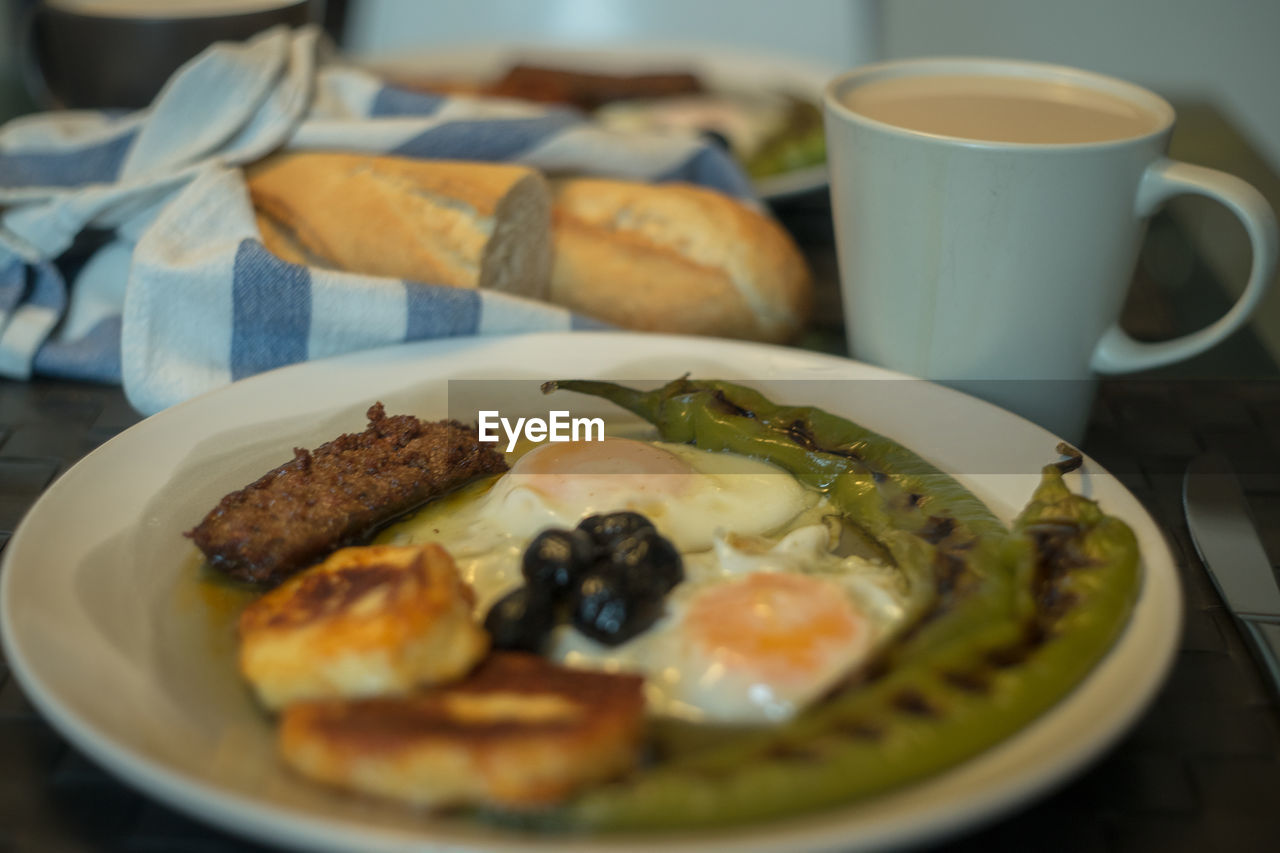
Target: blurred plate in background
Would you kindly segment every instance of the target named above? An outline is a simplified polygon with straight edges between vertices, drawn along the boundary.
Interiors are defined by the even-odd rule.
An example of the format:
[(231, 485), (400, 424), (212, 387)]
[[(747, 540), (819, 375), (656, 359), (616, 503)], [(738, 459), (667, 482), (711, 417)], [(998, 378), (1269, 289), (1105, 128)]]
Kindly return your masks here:
[[(772, 138), (774, 124), (787, 128), (786, 153), (768, 158), (780, 166), (773, 173), (754, 176), (756, 191), (763, 200), (770, 201), (823, 188), (828, 182), (822, 145), (821, 100), (823, 87), (840, 69), (788, 58), (742, 53), (714, 46), (704, 49), (645, 46), (612, 46), (606, 49), (551, 48), (546, 46), (494, 45), (441, 49), (360, 59), (359, 63), (392, 81), (410, 88), (466, 94), (488, 94), (516, 64), (552, 70), (619, 77), (689, 74), (701, 82), (704, 104), (691, 103), (686, 95), (614, 100), (595, 114), (608, 125), (645, 130), (645, 117), (636, 115), (635, 105), (642, 104), (651, 117), (648, 129), (680, 122), (700, 120), (731, 139), (735, 152), (753, 149), (755, 143)], [(796, 163), (781, 166), (788, 158)]]

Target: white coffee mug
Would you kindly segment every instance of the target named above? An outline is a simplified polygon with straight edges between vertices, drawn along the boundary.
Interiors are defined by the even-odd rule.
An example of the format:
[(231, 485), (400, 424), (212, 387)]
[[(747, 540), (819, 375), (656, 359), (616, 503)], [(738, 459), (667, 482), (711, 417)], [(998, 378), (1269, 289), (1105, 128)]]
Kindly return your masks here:
[[(971, 58), (899, 60), (860, 67), (829, 82), (824, 101), (833, 212), (850, 354), (859, 359), (972, 391), (1031, 419), (1070, 441), (1079, 441), (1086, 425), (1098, 375), (1160, 367), (1200, 353), (1239, 329), (1262, 299), (1277, 266), (1276, 216), (1258, 192), (1234, 176), (1165, 158), (1175, 114), (1168, 102), (1144, 88), (1090, 72), (1039, 63)], [(1138, 343), (1117, 325), (1148, 219), (1164, 200), (1181, 193), (1197, 193), (1222, 201), (1240, 218), (1252, 243), (1252, 268), (1243, 293), (1225, 316), (1200, 331), (1160, 343)]]

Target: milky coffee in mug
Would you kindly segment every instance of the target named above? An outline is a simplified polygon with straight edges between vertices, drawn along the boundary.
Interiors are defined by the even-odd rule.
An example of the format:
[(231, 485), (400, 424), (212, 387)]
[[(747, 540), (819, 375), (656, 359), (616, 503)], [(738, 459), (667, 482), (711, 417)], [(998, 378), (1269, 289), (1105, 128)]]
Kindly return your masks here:
[(920, 132), (980, 141), (1035, 144), (1060, 144), (1101, 142), (1145, 135), (1160, 130), (1163, 116), (1146, 110), (1139, 104), (1098, 90), (1037, 79), (976, 74), (902, 76), (878, 80), (852, 90), (843, 102), (852, 110), (870, 119)]
[[(1262, 297), (1276, 267), (1276, 217), (1256, 190), (1231, 176), (1164, 157), (1175, 114), (1168, 102), (1140, 87), (1089, 72), (1037, 63), (979, 59), (922, 59), (869, 65), (836, 78), (826, 89), (825, 110), (831, 189), (850, 353), (862, 360), (955, 385), (1013, 410), (1073, 441), (1081, 438), (1092, 401), (1096, 374), (1143, 370), (1190, 357), (1212, 346), (1242, 325)], [(1117, 324), (1149, 215), (1167, 198), (1188, 191), (1220, 199), (1241, 218), (1255, 252), (1250, 279), (1232, 311), (1208, 328), (1172, 341), (1151, 344), (1134, 341)]]

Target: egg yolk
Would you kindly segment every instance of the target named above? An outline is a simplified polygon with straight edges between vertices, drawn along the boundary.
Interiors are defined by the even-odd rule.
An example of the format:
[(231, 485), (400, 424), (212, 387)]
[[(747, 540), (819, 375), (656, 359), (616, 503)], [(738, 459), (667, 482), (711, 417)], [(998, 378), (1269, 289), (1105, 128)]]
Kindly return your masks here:
[(681, 496), (690, 489), (695, 470), (680, 457), (645, 442), (610, 436), (602, 441), (545, 443), (525, 455), (513, 466), (509, 476), (515, 481), (561, 504), (600, 506), (634, 504)]
[(845, 594), (833, 585), (810, 576), (759, 571), (740, 580), (710, 588), (691, 602), (685, 626), (690, 640), (704, 653), (729, 669), (772, 683), (806, 682), (837, 664), (869, 640), (866, 621)]

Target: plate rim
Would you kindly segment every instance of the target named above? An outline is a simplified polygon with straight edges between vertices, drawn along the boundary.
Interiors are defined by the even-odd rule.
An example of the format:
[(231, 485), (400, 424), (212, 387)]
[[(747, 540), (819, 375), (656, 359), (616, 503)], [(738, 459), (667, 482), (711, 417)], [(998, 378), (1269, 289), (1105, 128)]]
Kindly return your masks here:
[[(295, 808), (259, 802), (241, 793), (208, 783), (121, 745), (62, 705), (30, 665), (12, 618), (14, 568), (25, 549), (29, 518), (45, 513), (81, 475), (71, 476), (91, 459), (110, 454), (121, 436), (162, 428), (175, 412), (195, 410), (304, 373), (337, 367), (370, 368), (390, 359), (394, 363), (446, 357), (475, 345), (488, 349), (558, 341), (576, 346), (630, 339), (669, 354), (671, 347), (688, 347), (694, 357), (722, 349), (777, 355), (818, 367), (866, 373), (858, 378), (911, 379), (905, 375), (838, 356), (778, 346), (672, 335), (609, 331), (532, 333), (480, 339), (450, 339), (397, 345), (283, 367), (207, 392), (139, 422), (86, 455), (45, 490), (16, 529), (0, 561), (0, 632), (9, 666), (33, 704), (62, 736), (132, 786), (198, 820), (235, 834), (287, 847), (339, 850), (357, 841), (368, 850), (457, 849), (459, 844), (509, 851), (545, 850), (549, 842), (557, 849), (626, 851), (651, 849), (654, 844), (701, 853), (718, 850), (767, 850), (785, 842), (788, 849), (821, 850), (849, 847), (848, 827), (858, 826), (862, 832), (856, 847), (923, 843), (983, 825), (1031, 802), (1083, 771), (1119, 740), (1149, 706), (1174, 661), (1182, 616), (1182, 592), (1167, 534), (1125, 485), (1087, 456), (1090, 477), (1099, 477), (1128, 497), (1141, 516), (1127, 523), (1157, 539), (1144, 542), (1144, 579), (1139, 601), (1150, 594), (1153, 562), (1165, 576), (1162, 592), (1171, 608), (1145, 680), (1127, 694), (1090, 740), (1059, 759), (1051, 771), (990, 788), (949, 809), (935, 809), (927, 827), (862, 826), (875, 801), (917, 789), (1023, 739), (1071, 706), (1084, 685), (1094, 681), (1132, 630), (1132, 620), (1104, 658), (1073, 691), (1026, 726), (993, 747), (953, 767), (898, 789), (831, 809), (758, 824), (744, 824), (697, 834), (679, 831), (633, 836), (542, 836), (481, 829), (476, 839), (433, 835), (429, 824), (410, 837), (399, 830), (329, 818)], [(966, 394), (922, 380), (912, 380), (1001, 414), (1051, 438), (1051, 434), (1018, 416)], [(418, 374), (436, 382), (450, 377)], [(370, 834), (378, 836), (376, 848), (368, 845)], [(351, 401), (330, 401), (328, 409)]]

